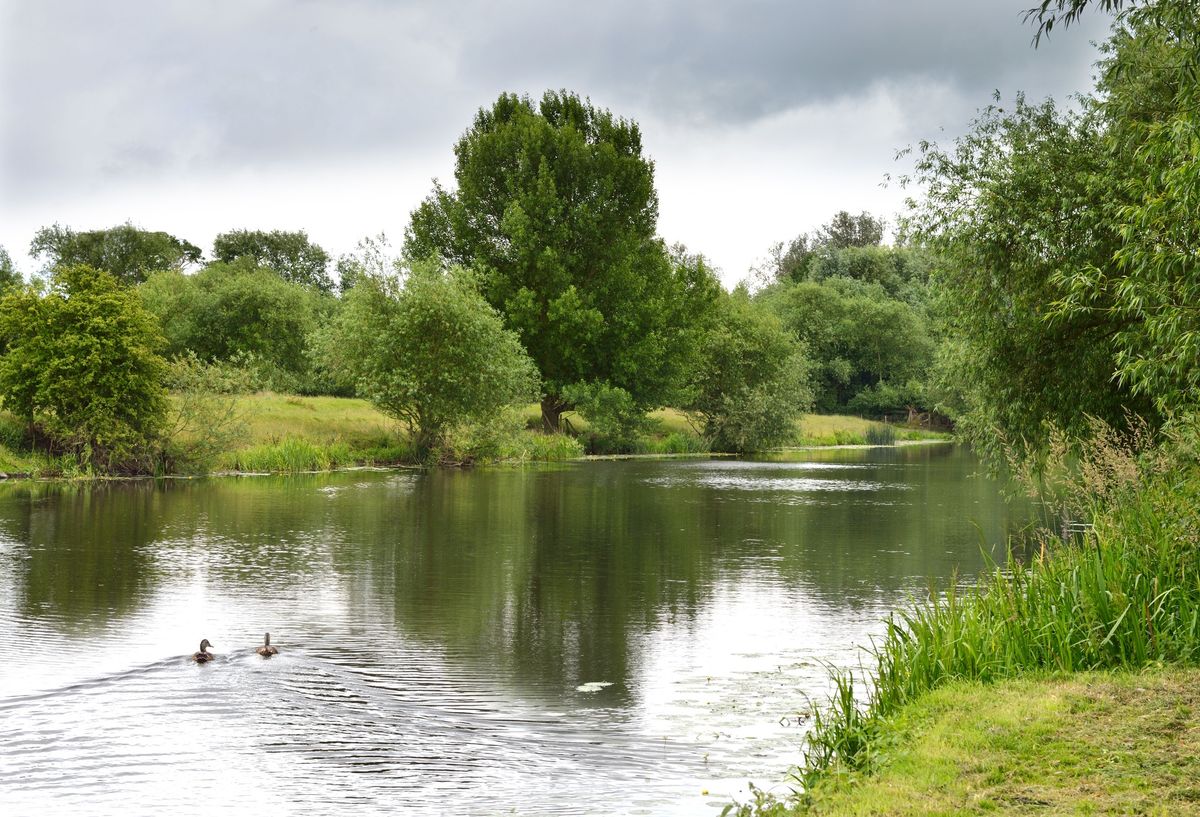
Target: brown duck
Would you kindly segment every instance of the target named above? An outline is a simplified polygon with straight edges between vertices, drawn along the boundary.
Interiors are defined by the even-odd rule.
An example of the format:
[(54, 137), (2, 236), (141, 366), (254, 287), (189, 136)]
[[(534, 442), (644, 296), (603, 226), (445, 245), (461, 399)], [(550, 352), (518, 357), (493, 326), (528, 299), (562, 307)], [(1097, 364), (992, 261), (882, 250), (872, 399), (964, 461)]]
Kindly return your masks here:
[(278, 649), (270, 645), (270, 635), (269, 632), (264, 635), (264, 645), (257, 648), (256, 653), (261, 656), (268, 658), (278, 653)]
[(214, 656), (206, 650), (213, 645), (206, 639), (203, 639), (200, 643), (200, 650), (191, 656), (191, 660), (197, 663), (205, 663), (212, 660)]

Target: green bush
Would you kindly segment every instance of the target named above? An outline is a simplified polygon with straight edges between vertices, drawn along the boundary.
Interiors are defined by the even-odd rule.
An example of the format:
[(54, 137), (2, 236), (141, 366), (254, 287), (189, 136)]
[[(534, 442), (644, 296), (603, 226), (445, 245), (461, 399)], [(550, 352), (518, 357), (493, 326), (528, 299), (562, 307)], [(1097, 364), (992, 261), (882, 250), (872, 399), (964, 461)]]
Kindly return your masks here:
[(799, 414), (812, 403), (808, 387), (808, 365), (800, 348), (774, 315), (752, 303), (744, 292), (736, 292), (720, 300), (718, 317), (701, 342), (702, 350), (693, 396), (684, 407), (702, 419), (705, 435), (713, 450), (738, 453), (767, 449), (794, 440), (794, 424)]
[(386, 414), (404, 422), (415, 434), (414, 444), (420, 450), (433, 453), (443, 448), (450, 434), (463, 425), (487, 427), (508, 406), (533, 399), (537, 391), (537, 373), (515, 333), (505, 329), (499, 315), (479, 294), (470, 273), (462, 268), (444, 269), (433, 260), (413, 264), (404, 275), (363, 275), (345, 297), (345, 304), (330, 332), (323, 339), (323, 356), (329, 369), (346, 371), (355, 381), (360, 393)]
[(586, 418), (588, 425), (586, 448), (590, 454), (625, 453), (633, 451), (639, 437), (648, 431), (650, 423), (642, 407), (636, 404), (631, 394), (623, 389), (603, 383), (589, 384), (575, 384), (564, 389), (564, 398), (569, 402)]
[(165, 385), (168, 367), (158, 351), (164, 344), (155, 319), (142, 305), (136, 293), (118, 282), (111, 274), (82, 265), (55, 268), (44, 291), (31, 287), (18, 289), (0, 299), (0, 333), (8, 347), (0, 362), (0, 394), (6, 407), (44, 438), (55, 453), (66, 453), (88, 467), (104, 472), (147, 472), (155, 466), (168, 409)]

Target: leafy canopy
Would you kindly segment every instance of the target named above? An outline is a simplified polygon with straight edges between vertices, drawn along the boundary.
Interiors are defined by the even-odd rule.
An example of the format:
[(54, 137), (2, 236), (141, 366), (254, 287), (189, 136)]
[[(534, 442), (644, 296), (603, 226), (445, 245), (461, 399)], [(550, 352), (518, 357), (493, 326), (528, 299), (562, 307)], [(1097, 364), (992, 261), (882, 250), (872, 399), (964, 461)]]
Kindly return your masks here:
[(694, 269), (676, 264), (655, 235), (658, 207), (651, 162), (643, 156), (639, 127), (567, 92), (547, 92), (538, 104), (525, 97), (505, 93), (490, 107), (479, 111), (472, 126), (456, 145), (455, 190), (437, 187), (412, 216), (404, 247), (410, 259), (434, 255), (480, 272), (482, 294), (518, 335), (538, 367), (543, 383), (543, 416), (548, 427), (557, 428), (560, 413), (571, 405), (565, 391), (576, 384), (603, 384), (625, 390), (640, 407), (662, 404), (681, 384), (684, 372), (676, 363), (692, 339), (683, 316), (710, 303), (713, 293), (706, 278), (693, 276)]
[(435, 261), (414, 262), (404, 276), (364, 273), (345, 297), (345, 304), (322, 344), (329, 367), (350, 373), (360, 393), (387, 414), (405, 422), (412, 431), (419, 449), (428, 450), (442, 443), (447, 432), (457, 425), (483, 422), (514, 402), (529, 400), (537, 393), (537, 372), (514, 333), (504, 328), (501, 318), (481, 297), (470, 274), (461, 268), (442, 269)]
[[(935, 345), (924, 305), (892, 297), (882, 284), (844, 276), (836, 276), (817, 281), (808, 281), (777, 287), (764, 293), (760, 299), (779, 316), (784, 326), (804, 345), (811, 360), (812, 387), (817, 410), (829, 412), (851, 410), (874, 414), (902, 411), (909, 407), (926, 407), (922, 387), (931, 364)], [(856, 248), (842, 253), (862, 252)]]
[(181, 270), (201, 260), (201, 250), (189, 242), (162, 231), (148, 231), (127, 223), (112, 228), (79, 232), (57, 224), (39, 229), (31, 243), (30, 253), (34, 258), (45, 259), (47, 267), (85, 265), (108, 272), (127, 285), (143, 282), (151, 272), (161, 270)]
[(136, 293), (120, 284), (113, 275), (81, 264), (55, 268), (45, 292), (25, 287), (0, 298), (0, 333), (7, 345), (7, 353), (0, 358), (0, 391), (5, 407), (36, 427), (56, 449), (74, 453), (81, 461), (105, 471), (146, 470), (155, 451), (167, 416), (166, 365), (159, 353), (162, 343), (156, 319), (144, 309)]
[(285, 281), (271, 269), (256, 264), (253, 258), (242, 257), (232, 263), (214, 262), (192, 276), (175, 271), (155, 273), (138, 289), (148, 309), (160, 318), (172, 357), (192, 352), (204, 362), (250, 359), (277, 371), (283, 378), (278, 385), (292, 390), (303, 389), (311, 363), (306, 351), (309, 337), (332, 308), (331, 300), (320, 296), (308, 287)]
[(1197, 87), (1200, 41), (1194, 0), (1170, 0), (1137, 5), (1124, 15), (1106, 47), (1096, 108), (1105, 125), (1105, 145), (1113, 167), (1105, 180), (1112, 193), (1107, 210), (1119, 238), (1110, 263), (1081, 265), (1062, 270), (1056, 282), (1066, 290), (1056, 307), (1064, 320), (1105, 320), (1114, 326), (1115, 375), (1120, 385), (1166, 414), (1200, 403), (1200, 258), (1200, 162), (1200, 91)]
[(793, 438), (795, 420), (812, 404), (807, 382), (807, 365), (801, 348), (772, 313), (751, 301), (744, 290), (720, 297), (716, 314), (703, 338), (702, 356), (695, 374), (695, 392), (684, 408), (696, 414), (713, 450), (733, 452), (755, 451), (779, 445)]
[(0, 246), (0, 292), (4, 292), (20, 285), (23, 281), (23, 277), (16, 268), (7, 250), (2, 246)]
[(334, 286), (328, 271), (331, 256), (317, 244), (311, 242), (305, 231), (286, 231), (236, 230), (220, 234), (213, 241), (213, 260), (229, 263), (243, 257), (252, 258), (259, 265), (275, 271), (286, 281), (310, 287), (323, 293), (332, 293)]
[(924, 143), (917, 161), (917, 176), (927, 193), (908, 226), (940, 256), (934, 274), (942, 327), (950, 339), (939, 356), (938, 373), (946, 405), (972, 439), (989, 450), (1006, 442), (1035, 449), (1044, 443), (1050, 426), (1072, 433), (1085, 433), (1088, 414), (1120, 426), (1127, 411), (1147, 408), (1112, 379), (1117, 366), (1111, 337), (1123, 327), (1124, 319), (1103, 308), (1088, 314), (1065, 314), (1054, 305), (1068, 293), (1060, 273), (1085, 268), (1114, 270), (1114, 256), (1120, 241), (1113, 210), (1120, 165), (1105, 148), (1102, 122), (1091, 112), (1062, 112), (1051, 100), (1035, 106), (1019, 96), (1011, 108), (988, 107), (951, 150)]

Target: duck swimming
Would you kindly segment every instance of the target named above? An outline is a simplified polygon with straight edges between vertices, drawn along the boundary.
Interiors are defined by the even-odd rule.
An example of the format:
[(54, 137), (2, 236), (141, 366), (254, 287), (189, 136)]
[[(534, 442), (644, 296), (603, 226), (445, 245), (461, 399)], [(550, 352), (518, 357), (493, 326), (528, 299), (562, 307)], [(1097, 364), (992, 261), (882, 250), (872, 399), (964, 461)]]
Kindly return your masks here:
[(203, 639), (200, 643), (200, 650), (191, 656), (191, 660), (197, 663), (205, 663), (212, 660), (214, 656), (206, 650), (213, 645), (206, 639)]
[(261, 656), (268, 658), (278, 653), (278, 649), (270, 645), (270, 635), (269, 632), (264, 635), (264, 645), (256, 649), (256, 653)]

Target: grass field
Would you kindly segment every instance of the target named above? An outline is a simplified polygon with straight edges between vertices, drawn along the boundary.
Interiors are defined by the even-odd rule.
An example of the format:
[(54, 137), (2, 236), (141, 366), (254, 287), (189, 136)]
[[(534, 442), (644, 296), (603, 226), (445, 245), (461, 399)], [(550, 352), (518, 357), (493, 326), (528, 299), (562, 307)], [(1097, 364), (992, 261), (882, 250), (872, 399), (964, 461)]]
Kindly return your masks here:
[[(200, 470), (265, 471), (319, 470), (356, 464), (393, 464), (410, 460), (411, 452), (403, 425), (377, 410), (367, 400), (335, 397), (310, 397), (262, 392), (235, 397), (236, 411), (245, 433), (211, 462), (198, 466)], [(707, 446), (681, 411), (669, 408), (650, 412), (650, 430), (634, 444), (634, 454), (681, 454), (706, 452)], [(507, 432), (507, 438), (491, 443), (487, 458), (503, 460), (561, 460), (583, 455), (583, 450), (574, 440), (550, 438), (534, 430)], [(851, 416), (806, 415), (797, 423), (796, 444), (821, 446), (865, 443), (868, 429), (879, 424)], [(52, 476), (72, 475), (72, 465), (65, 460), (19, 450), (19, 424), (8, 416), (12, 440), (0, 438), (0, 472)], [(519, 418), (528, 430), (539, 428), (540, 409), (536, 403), (523, 408)], [(564, 415), (574, 433), (585, 438), (590, 428), (586, 418), (572, 411)], [(944, 436), (895, 426), (897, 440)]]
[(399, 441), (404, 435), (398, 422), (378, 411), (367, 400), (332, 397), (308, 397), (267, 393), (259, 393), (237, 397), (238, 410), (248, 426), (247, 447), (281, 440), (288, 437), (299, 437), (315, 443), (325, 444), (343, 442), (355, 447)]
[(874, 775), (833, 775), (816, 786), (807, 805), (759, 805), (761, 815), (814, 814), (844, 817), (863, 815), (894, 815), (901, 817), (1008, 814), (1069, 815), (1200, 815), (1200, 669), (1159, 669), (1141, 673), (1089, 673), (1017, 680), (991, 685), (960, 683), (941, 688), (902, 710), (895, 721), (893, 736)]
[[(880, 426), (878, 422), (847, 415), (828, 415), (806, 414), (797, 422), (797, 446), (820, 446), (866, 444), (869, 429)], [(951, 435), (920, 429), (913, 429), (900, 426), (893, 426), (898, 440), (948, 439)]]

